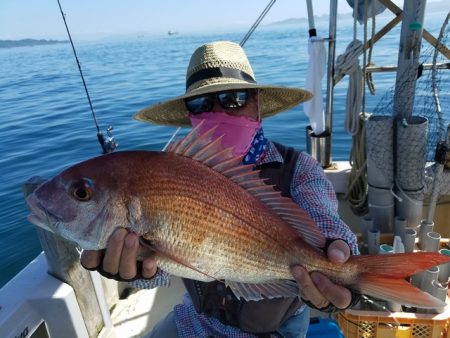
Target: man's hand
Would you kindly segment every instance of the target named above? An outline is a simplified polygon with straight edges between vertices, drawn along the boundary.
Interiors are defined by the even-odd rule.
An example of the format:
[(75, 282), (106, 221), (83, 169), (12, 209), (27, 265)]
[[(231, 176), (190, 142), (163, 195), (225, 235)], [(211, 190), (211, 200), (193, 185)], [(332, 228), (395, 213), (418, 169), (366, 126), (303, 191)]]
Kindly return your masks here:
[(123, 279), (132, 279), (139, 275), (143, 278), (151, 278), (156, 274), (157, 270), (156, 262), (153, 256), (145, 258), (142, 264), (142, 271), (137, 271), (137, 258), (140, 253), (146, 250), (139, 243), (139, 238), (135, 233), (129, 232), (123, 228), (117, 228), (109, 239), (106, 250), (95, 251), (91, 250), (84, 250), (80, 259), (82, 266), (91, 270), (95, 270), (101, 266), (106, 273), (113, 275), (117, 275)]
[[(310, 302), (318, 309), (322, 309), (331, 304), (340, 309), (345, 309), (351, 304), (352, 298), (351, 292), (346, 288), (333, 283), (325, 276), (318, 272), (313, 272), (309, 274), (306, 269), (300, 266), (292, 266), (291, 271), (299, 286), (302, 298)], [(350, 258), (350, 249), (347, 243), (342, 240), (334, 240), (327, 249), (327, 255), (330, 260), (331, 261), (337, 264), (343, 264)]]

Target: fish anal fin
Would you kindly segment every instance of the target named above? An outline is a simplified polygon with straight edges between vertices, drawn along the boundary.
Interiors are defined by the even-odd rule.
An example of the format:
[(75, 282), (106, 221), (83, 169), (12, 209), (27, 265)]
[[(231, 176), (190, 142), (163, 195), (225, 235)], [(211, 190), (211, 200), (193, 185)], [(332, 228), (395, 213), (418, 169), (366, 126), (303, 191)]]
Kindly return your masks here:
[(257, 301), (262, 299), (285, 298), (297, 297), (299, 294), (299, 290), (296, 282), (289, 280), (274, 280), (262, 283), (246, 283), (230, 281), (225, 280), (225, 283), (233, 292), (237, 298), (241, 298), (247, 301)]

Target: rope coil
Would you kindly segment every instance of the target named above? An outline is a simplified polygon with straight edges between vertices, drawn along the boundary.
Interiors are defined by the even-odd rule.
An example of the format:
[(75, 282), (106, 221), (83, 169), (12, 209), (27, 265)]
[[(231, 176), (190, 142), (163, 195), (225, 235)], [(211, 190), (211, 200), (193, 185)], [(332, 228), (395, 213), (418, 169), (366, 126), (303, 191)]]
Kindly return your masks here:
[(362, 102), (363, 83), (363, 74), (358, 58), (363, 51), (363, 43), (359, 40), (355, 39), (348, 45), (344, 54), (338, 56), (335, 68), (336, 74), (343, 75), (349, 75), (349, 84), (346, 101), (345, 130), (353, 136), (359, 131), (359, 115)]

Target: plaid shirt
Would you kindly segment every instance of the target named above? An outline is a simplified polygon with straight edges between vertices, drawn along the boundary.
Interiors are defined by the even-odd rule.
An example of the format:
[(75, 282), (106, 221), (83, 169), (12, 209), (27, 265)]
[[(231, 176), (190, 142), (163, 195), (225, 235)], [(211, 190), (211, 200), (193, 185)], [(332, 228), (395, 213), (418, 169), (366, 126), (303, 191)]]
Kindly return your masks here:
[[(321, 166), (307, 153), (301, 152), (298, 159), (291, 183), (291, 195), (293, 200), (308, 213), (311, 218), (316, 222), (327, 239), (342, 239), (346, 241), (355, 255), (359, 253), (355, 234), (349, 228), (340, 218), (338, 214), (338, 203), (331, 182), (327, 179)], [(253, 335), (242, 332), (236, 328), (222, 324), (218, 319), (208, 317), (203, 314), (197, 313), (189, 297), (185, 296), (183, 303), (178, 305), (174, 309), (175, 319), (180, 337), (205, 337), (214, 333), (214, 337), (256, 337)], [(162, 286), (169, 286), (170, 282), (169, 274), (159, 269), (154, 278), (147, 280), (138, 280), (131, 282), (132, 286), (140, 288), (152, 288)], [(283, 162), (283, 158), (272, 142), (268, 141), (265, 152), (258, 163)]]

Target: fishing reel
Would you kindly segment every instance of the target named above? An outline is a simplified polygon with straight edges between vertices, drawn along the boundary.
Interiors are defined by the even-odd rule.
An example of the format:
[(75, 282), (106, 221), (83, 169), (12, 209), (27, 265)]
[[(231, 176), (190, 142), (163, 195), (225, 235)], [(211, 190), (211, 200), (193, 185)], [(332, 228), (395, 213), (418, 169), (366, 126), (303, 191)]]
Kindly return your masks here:
[(118, 143), (116, 143), (115, 138), (112, 134), (113, 127), (111, 125), (107, 127), (106, 133), (107, 131), (107, 137), (105, 138), (103, 134), (99, 131), (97, 134), (98, 139), (100, 144), (102, 148), (103, 154), (106, 154), (111, 153), (118, 147)]

